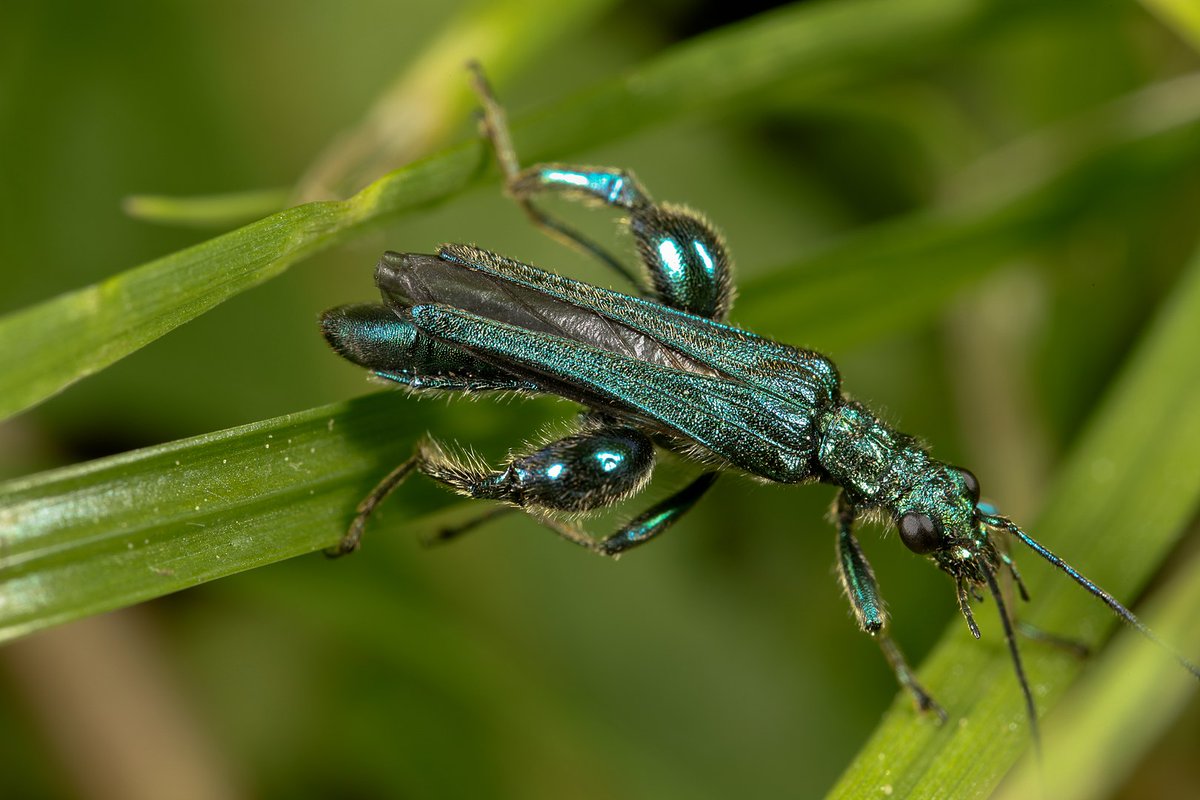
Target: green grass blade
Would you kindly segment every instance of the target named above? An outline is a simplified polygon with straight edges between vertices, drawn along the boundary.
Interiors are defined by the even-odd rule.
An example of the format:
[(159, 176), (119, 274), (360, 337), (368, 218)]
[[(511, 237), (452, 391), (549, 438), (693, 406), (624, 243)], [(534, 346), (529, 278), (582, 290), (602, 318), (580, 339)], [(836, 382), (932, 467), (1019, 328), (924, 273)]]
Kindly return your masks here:
[(409, 69), (383, 94), (356, 128), (339, 136), (305, 173), (293, 195), (297, 202), (346, 197), (376, 178), (443, 143), (477, 103), (462, 75), (463, 65), (473, 58), (486, 66), (490, 79), (503, 84), (518, 68), (563, 39), (581, 36), (582, 29), (613, 4), (615, 0), (477, 0), (441, 29), (438, 35), (426, 44)]
[(1191, 0), (1142, 0), (1142, 4), (1148, 8), (1158, 16), (1166, 26), (1174, 30), (1195, 49), (1200, 50), (1200, 6)]
[[(1171, 548), (1200, 504), (1200, 415), (1200, 362), (1194, 356), (1195, 341), (1200, 341), (1200, 253), (1138, 350), (1065, 466), (1042, 516), (1026, 529), (1120, 599), (1133, 597)], [(919, 671), (923, 682), (952, 714), (950, 724), (940, 727), (915, 715), (907, 698), (899, 698), (830, 796), (837, 798), (881, 797), (987, 797), (1031, 742), (1020, 696), (997, 624), (985, 629), (983, 642), (972, 641), (962, 624), (955, 624)], [(1116, 623), (1100, 604), (1062, 576), (1040, 568), (1030, 586), (1034, 599), (1024, 617), (1038, 626), (1095, 642)], [(1083, 666), (1063, 653), (1027, 645), (1022, 651), (1040, 709), (1051, 708)], [(1034, 560), (1027, 551), (1016, 549), (1028, 579)]]
[(256, 220), (298, 202), (344, 198), (364, 187), (373, 179), (423, 155), (445, 142), (476, 103), (463, 76), (463, 65), (472, 58), (486, 65), (490, 79), (502, 82), (519, 67), (562, 38), (573, 36), (612, 4), (612, 0), (509, 0), (494, 2), (471, 3), (429, 40), (407, 69), (384, 92), (355, 129), (341, 133), (306, 172), (294, 189), (263, 190), (196, 196), (135, 195), (126, 199), (123, 210), (134, 218), (159, 224), (222, 230)]
[[(313, 203), (293, 208), (206, 242), (117, 275), (102, 282), (7, 315), (0, 320), (0, 417), (8, 416), (50, 397), (78, 380), (104, 368), (223, 301), (274, 276), (299, 259), (343, 239), (359, 222), (355, 210), (373, 205), (361, 212), (369, 217), (378, 205), (350, 201), (343, 203)], [(437, 176), (445, 182), (461, 183), (475, 158), (459, 153), (457, 174), (440, 171)], [(408, 197), (418, 197), (422, 183), (418, 177)]]
[[(1044, 761), (1051, 768), (1039, 769), (1035, 759), (1027, 758), (1001, 788), (996, 800), (1017, 800), (1042, 795), (1060, 800), (1085, 800), (1104, 796), (1122, 783), (1137, 762), (1197, 691), (1197, 681), (1133, 632), (1125, 630), (1099, 664), (1094, 667), (1066, 697), (1046, 726)], [(1167, 642), (1181, 643), (1190, 648), (1186, 655), (1200, 662), (1200, 613), (1200, 550), (1193, 549), (1192, 555), (1166, 588), (1156, 594), (1144, 620)]]
[(1200, 74), (1193, 74), (1145, 88), (992, 153), (957, 177), (944, 200), (934, 207), (866, 230), (808, 256), (801, 264), (777, 268), (743, 284), (745, 299), (736, 310), (762, 332), (781, 334), (821, 329), (820, 349), (832, 350), (906, 326), (920, 325), (934, 318), (953, 296), (991, 270), (1055, 238), (1097, 208), (1092, 187), (1108, 182), (1123, 182), (1123, 192), (1133, 196), (1139, 185), (1164, 178), (1200, 157)]
[[(347, 240), (365, 227), (450, 196), (467, 186), (483, 166), (483, 151), (479, 143), (470, 143), (387, 175), (346, 201), (315, 202), (292, 208), (206, 242), (127, 271), (106, 280), (0, 318), (0, 419), (31, 406), (123, 357), (227, 299), (274, 276), (302, 258)], [(680, 45), (643, 68), (575, 99), (549, 107), (518, 132), (524, 158), (536, 161), (630, 133), (651, 123), (699, 109), (709, 110), (791, 75), (834, 76), (853, 61), (858, 72), (894, 59), (921, 59), (923, 47), (977, 20), (987, 4), (968, 2), (858, 0), (788, 8)]]
[(410, 452), (413, 441), (378, 436), (394, 423), (402, 397), (397, 393), (381, 393), (337, 406), (318, 409), (78, 465), (0, 486), (0, 530), (5, 532), (0, 557), (0, 640), (54, 623), (119, 607), (331, 545), (345, 526), (353, 507), (374, 481)]
[(225, 229), (231, 226), (244, 224), (278, 211), (287, 205), (289, 189), (263, 189), (251, 191), (182, 197), (162, 195), (139, 194), (126, 197), (122, 205), (126, 214), (136, 219), (159, 224), (206, 229)]

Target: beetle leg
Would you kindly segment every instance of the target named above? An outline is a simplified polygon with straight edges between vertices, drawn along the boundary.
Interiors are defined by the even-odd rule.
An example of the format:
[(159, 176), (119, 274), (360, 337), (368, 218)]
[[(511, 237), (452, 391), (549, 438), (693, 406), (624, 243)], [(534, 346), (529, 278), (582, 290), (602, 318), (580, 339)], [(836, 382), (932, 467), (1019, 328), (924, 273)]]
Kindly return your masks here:
[(635, 239), (640, 257), (650, 276), (654, 288), (653, 297), (663, 304), (685, 311), (720, 321), (726, 319), (733, 300), (733, 288), (731, 280), (731, 261), (721, 236), (701, 214), (682, 206), (663, 204), (633, 210), (628, 225)]
[(627, 550), (644, 543), (666, 531), (701, 498), (716, 480), (718, 473), (710, 472), (700, 476), (681, 489), (658, 503), (604, 539), (597, 540), (577, 526), (546, 514), (532, 514), (537, 521), (563, 538), (602, 555), (616, 557)]
[(641, 544), (661, 534), (671, 526), (705, 494), (718, 477), (718, 472), (706, 472), (678, 491), (653, 506), (599, 543), (599, 550), (606, 555), (615, 556), (633, 547)]
[(480, 65), (471, 61), (470, 66), (473, 87), (481, 104), (483, 113), (480, 122), (481, 131), (491, 144), (504, 179), (507, 192), (522, 209), (533, 223), (554, 238), (591, 255), (641, 289), (641, 282), (631, 270), (603, 247), (574, 229), (542, 211), (532, 201), (530, 196), (536, 190), (516, 188), (522, 174), (511, 139), (504, 110), (496, 99)]
[(339, 557), (353, 552), (358, 549), (367, 522), (377, 506), (385, 500), (413, 471), (421, 468), (423, 458), (419, 449), (413, 456), (397, 467), (375, 486), (372, 490), (357, 506), (356, 515), (349, 528), (337, 545), (326, 551), (326, 555), (331, 558)]
[[(564, 538), (604, 555), (616, 556), (665, 532), (702, 497), (716, 480), (718, 473), (710, 472), (700, 476), (678, 491), (652, 507), (604, 539), (597, 541), (577, 527), (545, 514), (535, 512), (531, 515), (539, 522)], [(501, 515), (517, 510), (508, 506), (498, 506), (473, 517), (460, 524), (442, 529), (424, 543), (430, 545), (446, 543)]]
[[(472, 64), (473, 85), (483, 108), (481, 130), (492, 145), (505, 181), (506, 190), (535, 224), (554, 237), (592, 255), (664, 305), (723, 321), (732, 303), (731, 263), (720, 235), (701, 214), (681, 206), (655, 204), (631, 172), (622, 169), (554, 163), (538, 164), (521, 170), (511, 140), (503, 108), (499, 105), (478, 64)], [(534, 197), (545, 192), (628, 211), (628, 224), (651, 285), (647, 291), (643, 275), (637, 275), (601, 246), (538, 208), (533, 202)]]
[(429, 546), (441, 545), (452, 541), (500, 516), (517, 511), (514, 507), (501, 505), (493, 507), (481, 513), (475, 515), (460, 523), (442, 528), (434, 534), (423, 540), (422, 544)]
[(1017, 620), (1015, 624), (1017, 632), (1031, 640), (1042, 643), (1063, 651), (1074, 657), (1082, 659), (1089, 656), (1091, 649), (1087, 644), (1079, 640), (1046, 631), (1029, 623)]
[[(1077, 658), (1087, 658), (1092, 649), (1086, 644), (1076, 639), (1046, 631), (1030, 623), (1018, 619), (1015, 609), (1015, 603), (1009, 602), (1008, 607), (1016, 632), (1031, 640), (1051, 646)], [(1030, 597), (1016, 565), (1007, 551), (1007, 541), (1001, 540), (998, 546), (1001, 561), (1005, 566), (1022, 600), (1029, 601)]]
[[(500, 500), (527, 511), (542, 521), (544, 514), (555, 512), (584, 512), (614, 504), (640, 490), (650, 478), (654, 461), (654, 445), (643, 432), (628, 426), (594, 422), (582, 431), (550, 443), (529, 454), (514, 457), (502, 469), (493, 471), (467, 458), (451, 455), (433, 440), (422, 444), (414, 455), (384, 478), (359, 505), (350, 529), (330, 555), (344, 555), (358, 548), (367, 521), (377, 506), (415, 470), (467, 496), (478, 499)], [(581, 533), (563, 535), (595, 550), (599, 546)]]
[(425, 447), (421, 472), (472, 498), (500, 500), (533, 511), (584, 512), (614, 504), (640, 490), (650, 478), (654, 460), (653, 444), (645, 434), (635, 428), (622, 425), (600, 425), (549, 443), (534, 452), (514, 457), (500, 470), (492, 471), (451, 456), (436, 447)]
[(871, 635), (879, 644), (900, 685), (911, 694), (919, 711), (933, 711), (943, 722), (947, 717), (946, 713), (920, 684), (899, 648), (886, 632), (887, 616), (873, 571), (852, 531), (856, 513), (843, 493), (839, 493), (835, 511), (838, 530), (837, 536), (838, 572), (843, 588), (850, 600), (853, 611), (861, 629)]
[(442, 453), (428, 454), (422, 472), (474, 498), (502, 500), (523, 509), (540, 522), (566, 539), (589, 549), (599, 551), (600, 544), (578, 528), (552, 518), (554, 512), (584, 512), (614, 504), (640, 490), (650, 478), (654, 457), (653, 444), (645, 434), (635, 428), (600, 423), (595, 427), (550, 443), (532, 453), (514, 458), (503, 469), (496, 471), (478, 470)]

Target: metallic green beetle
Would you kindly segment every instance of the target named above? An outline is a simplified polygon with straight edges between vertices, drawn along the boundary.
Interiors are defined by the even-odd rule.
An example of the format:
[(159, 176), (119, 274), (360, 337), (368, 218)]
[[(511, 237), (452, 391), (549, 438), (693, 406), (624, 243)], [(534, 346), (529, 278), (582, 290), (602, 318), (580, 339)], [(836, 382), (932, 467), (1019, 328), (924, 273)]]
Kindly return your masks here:
[[(839, 574), (860, 627), (878, 641), (899, 682), (923, 711), (946, 714), (919, 683), (887, 631), (887, 617), (874, 575), (853, 533), (854, 522), (865, 513), (880, 513), (894, 522), (902, 542), (912, 551), (929, 557), (955, 580), (959, 608), (978, 639), (970, 602), (985, 586), (996, 602), (1036, 740), (1036, 710), (1017, 648), (1012, 618), (996, 579), (1007, 571), (1027, 600), (1025, 589), (1000, 537), (1014, 537), (1067, 574), (1139, 631), (1156, 638), (1129, 610), (980, 499), (979, 483), (969, 471), (937, 460), (916, 440), (891, 428), (865, 407), (844, 397), (837, 368), (827, 358), (724, 324), (733, 300), (729, 257), (720, 236), (701, 215), (682, 207), (655, 203), (629, 171), (551, 163), (519, 170), (502, 113), (477, 68), (475, 82), (484, 106), (483, 130), (494, 146), (510, 193), (538, 225), (593, 254), (643, 290), (635, 297), (564, 278), (474, 247), (447, 244), (435, 255), (385, 253), (375, 270), (384, 305), (341, 306), (322, 315), (323, 334), (340, 355), (414, 391), (501, 391), (554, 394), (578, 402), (586, 409), (577, 431), (493, 470), (428, 443), (384, 479), (363, 502), (337, 553), (355, 550), (371, 511), (412, 472), (419, 472), (469, 497), (496, 500), (525, 511), (570, 541), (612, 557), (661, 534), (697, 502), (723, 470), (732, 468), (767, 481), (789, 484), (819, 482), (840, 486), (835, 507)], [(581, 512), (612, 505), (640, 491), (650, 478), (656, 445), (705, 464), (709, 471), (603, 540), (555, 517), (557, 512)], [(640, 256), (642, 271), (634, 273), (598, 246), (533, 206), (533, 196), (550, 192), (624, 210)], [(494, 515), (495, 511), (445, 535), (454, 535)], [(1176, 656), (1195, 675), (1200, 669)]]

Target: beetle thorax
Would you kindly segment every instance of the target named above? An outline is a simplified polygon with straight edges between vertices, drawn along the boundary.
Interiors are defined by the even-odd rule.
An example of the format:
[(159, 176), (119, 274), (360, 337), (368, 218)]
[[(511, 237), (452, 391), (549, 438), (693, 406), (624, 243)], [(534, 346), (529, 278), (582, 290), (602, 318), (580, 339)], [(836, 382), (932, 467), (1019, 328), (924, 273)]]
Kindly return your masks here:
[(819, 436), (818, 460), (829, 481), (843, 487), (856, 507), (892, 507), (903, 492), (915, 483), (930, 463), (930, 458), (914, 439), (893, 429), (860, 404), (850, 401), (843, 401), (818, 420)]

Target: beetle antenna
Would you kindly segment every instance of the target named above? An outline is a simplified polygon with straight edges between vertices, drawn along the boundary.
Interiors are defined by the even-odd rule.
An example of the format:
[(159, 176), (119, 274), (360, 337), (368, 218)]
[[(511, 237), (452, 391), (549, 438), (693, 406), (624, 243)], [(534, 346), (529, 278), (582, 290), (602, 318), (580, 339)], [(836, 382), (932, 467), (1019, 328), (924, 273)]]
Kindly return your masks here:
[(1185, 657), (1161, 639), (1129, 610), (1115, 598), (1084, 576), (1058, 556), (1039, 543), (1008, 519), (1000, 516), (984, 515), (983, 519), (986, 524), (1009, 531), (1027, 546), (1044, 559), (1065, 573), (1086, 590), (1106, 604), (1116, 615), (1148, 639), (1160, 646), (1174, 657), (1181, 665), (1196, 677), (1200, 679), (1200, 667)]
[(1035, 751), (1041, 757), (1041, 745), (1036, 706), (1021, 660), (1011, 619), (993, 572), (988, 568), (984, 573), (990, 591), (995, 600), (1002, 623), (1006, 640), (1018, 681), (1023, 693)]

